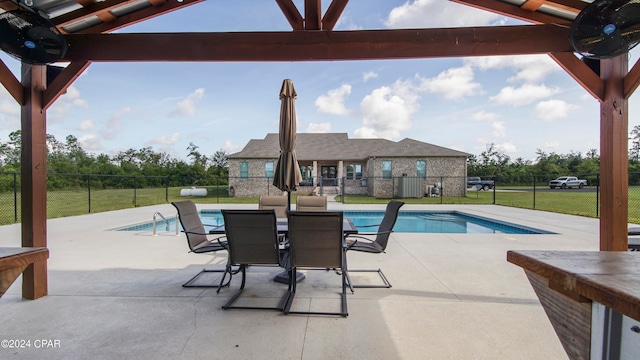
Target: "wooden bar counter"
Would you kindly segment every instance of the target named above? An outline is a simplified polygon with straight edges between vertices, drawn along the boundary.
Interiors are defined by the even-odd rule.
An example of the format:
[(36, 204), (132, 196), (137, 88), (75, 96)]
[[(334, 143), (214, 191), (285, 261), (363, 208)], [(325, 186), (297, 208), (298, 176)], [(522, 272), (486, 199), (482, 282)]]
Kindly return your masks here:
[(27, 267), (35, 263), (48, 260), (49, 254), (48, 249), (43, 247), (0, 247), (0, 298), (2, 296), (19, 275), (23, 273)]
[[(581, 359), (600, 358), (601, 349), (594, 349), (594, 345), (600, 346), (601, 337), (620, 337), (640, 344), (640, 328), (637, 324), (640, 320), (640, 252), (618, 252), (550, 251), (507, 251), (507, 261), (523, 268), (568, 355), (572, 359)], [(601, 309), (606, 309), (621, 319), (628, 319), (622, 326), (622, 335), (612, 332), (603, 334), (598, 322), (605, 317), (598, 314)], [(619, 358), (628, 358), (622, 355), (629, 353), (629, 346), (619, 344), (621, 340), (615, 339), (619, 350), (623, 353)], [(631, 350), (634, 355), (637, 348), (634, 344)], [(606, 315), (606, 320), (613, 317)]]

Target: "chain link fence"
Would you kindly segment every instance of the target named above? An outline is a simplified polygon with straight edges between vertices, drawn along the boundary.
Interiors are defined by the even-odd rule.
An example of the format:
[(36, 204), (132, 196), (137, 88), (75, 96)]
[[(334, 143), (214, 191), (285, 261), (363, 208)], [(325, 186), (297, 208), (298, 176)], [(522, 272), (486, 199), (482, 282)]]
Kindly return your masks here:
[[(344, 203), (367, 203), (366, 198), (402, 198), (409, 203), (440, 204), (493, 204), (593, 217), (599, 217), (600, 197), (599, 174), (581, 174), (576, 176), (587, 181), (587, 186), (562, 189), (551, 189), (549, 183), (557, 175), (523, 175), (517, 176), (481, 177), (486, 181), (493, 181), (494, 186), (487, 191), (478, 186), (467, 187), (466, 177), (444, 177), (446, 176), (376, 178), (342, 179), (307, 179), (298, 189), (295, 195), (320, 195), (331, 196)], [(188, 198), (205, 203), (219, 203), (232, 202), (257, 203), (256, 199), (261, 195), (281, 195), (281, 191), (273, 186), (271, 178), (234, 178), (213, 176), (199, 177), (99, 175), (93, 174), (47, 174), (47, 217), (54, 218), (167, 203), (176, 200)], [(0, 173), (0, 225), (21, 222), (21, 178), (19, 173)], [(629, 176), (628, 219), (629, 223), (640, 223), (640, 172), (631, 172)], [(194, 187), (200, 192), (197, 197), (190, 194)]]

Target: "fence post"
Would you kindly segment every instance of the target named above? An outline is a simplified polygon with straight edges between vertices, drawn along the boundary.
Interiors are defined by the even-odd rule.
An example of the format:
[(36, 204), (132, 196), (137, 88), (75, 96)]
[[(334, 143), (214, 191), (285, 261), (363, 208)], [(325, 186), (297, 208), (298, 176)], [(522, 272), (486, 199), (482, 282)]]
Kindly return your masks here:
[(342, 178), (341, 189), (341, 195), (340, 193), (341, 199), (341, 201), (344, 205), (345, 203), (345, 187), (346, 177), (344, 177)]
[(536, 207), (536, 176), (534, 173), (533, 178), (533, 208), (535, 211)]
[(600, 183), (599, 176), (600, 178), (599, 174), (600, 173), (596, 174), (596, 183), (597, 181), (596, 190), (596, 218), (599, 218), (599, 181)]
[(444, 190), (443, 181), (444, 177), (441, 176), (440, 179), (440, 185), (438, 191), (439, 189), (440, 197), (440, 204), (443, 204)]
[(87, 180), (88, 198), (88, 213), (91, 213), (91, 175), (88, 174), (87, 176)]
[(15, 172), (13, 173), (14, 181), (14, 187), (13, 185), (14, 191), (14, 222), (17, 223), (18, 221), (18, 215), (17, 196), (17, 173)]
[(216, 192), (216, 202), (219, 203), (219, 192), (220, 180), (218, 175), (215, 176), (215, 180), (216, 188), (215, 186)]
[(134, 176), (134, 207), (137, 207), (137, 177)]
[(497, 204), (496, 203), (496, 181), (497, 177), (495, 176), (491, 179), (493, 179), (493, 205)]
[(169, 201), (169, 196), (168, 192), (169, 184), (169, 176), (165, 176), (165, 202), (168, 203)]

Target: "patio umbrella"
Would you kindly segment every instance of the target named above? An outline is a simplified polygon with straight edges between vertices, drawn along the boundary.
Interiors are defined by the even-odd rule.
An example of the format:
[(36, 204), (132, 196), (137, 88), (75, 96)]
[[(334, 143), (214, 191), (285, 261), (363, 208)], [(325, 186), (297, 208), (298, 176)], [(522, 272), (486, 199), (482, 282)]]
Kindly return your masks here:
[(296, 94), (293, 83), (290, 79), (284, 79), (280, 93), (281, 106), (280, 115), (279, 134), (280, 154), (274, 174), (273, 185), (279, 189), (288, 193), (288, 209), (290, 209), (290, 202), (291, 192), (296, 190), (298, 185), (302, 180), (302, 176), (298, 164), (295, 152), (296, 136), (296, 121), (295, 102)]

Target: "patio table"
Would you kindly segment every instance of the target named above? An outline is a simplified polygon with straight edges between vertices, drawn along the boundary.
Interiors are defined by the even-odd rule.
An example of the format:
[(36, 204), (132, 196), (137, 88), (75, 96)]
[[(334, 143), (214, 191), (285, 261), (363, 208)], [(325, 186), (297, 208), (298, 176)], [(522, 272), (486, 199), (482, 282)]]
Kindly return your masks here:
[[(358, 230), (351, 220), (347, 218), (343, 218), (343, 231), (345, 235), (350, 235), (357, 234)], [(288, 230), (288, 226), (286, 218), (277, 218), (277, 230), (279, 234), (287, 235)], [(220, 235), (225, 233), (225, 229), (224, 225), (214, 227), (209, 230), (209, 234), (216, 234)]]
[[(358, 233), (358, 229), (349, 218), (343, 218), (343, 231), (344, 235), (352, 235)], [(286, 218), (277, 218), (277, 233), (286, 236), (288, 232), (288, 223)], [(289, 280), (288, 273), (284, 271), (278, 274), (274, 277), (273, 281), (285, 284), (289, 284)], [(213, 228), (209, 230), (209, 234), (216, 235), (220, 235), (225, 233), (225, 229), (224, 225), (220, 225)], [(298, 272), (296, 275), (297, 282), (303, 280), (306, 276), (302, 273)]]

